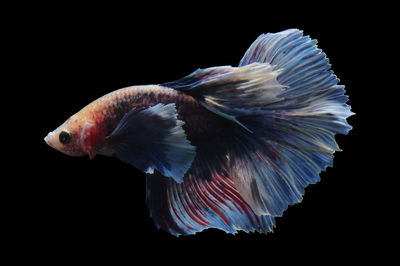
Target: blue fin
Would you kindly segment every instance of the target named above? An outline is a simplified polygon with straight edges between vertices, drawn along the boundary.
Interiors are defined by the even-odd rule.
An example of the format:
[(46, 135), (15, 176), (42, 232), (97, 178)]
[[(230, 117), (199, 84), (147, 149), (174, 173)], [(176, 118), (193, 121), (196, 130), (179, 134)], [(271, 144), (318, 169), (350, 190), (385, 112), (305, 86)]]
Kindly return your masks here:
[(279, 84), (276, 78), (281, 71), (275, 71), (271, 65), (266, 63), (255, 63), (242, 67), (235, 67), (227, 66), (207, 68), (198, 70), (188, 76), (176, 81), (162, 84), (164, 86), (173, 88), (184, 92), (192, 96), (201, 103), (204, 107), (221, 116), (233, 121), (248, 130), (249, 129), (237, 119), (240, 115), (252, 113), (253, 114), (263, 112), (262, 108), (267, 104), (271, 104), (283, 100), (279, 96), (284, 90), (283, 86)]
[(139, 108), (134, 108), (125, 115), (109, 137), (112, 142), (116, 156), (122, 161), (130, 163), (135, 167), (147, 173), (151, 173), (156, 169), (165, 176), (171, 177), (177, 182), (181, 182), (184, 175), (189, 168), (195, 156), (195, 147), (190, 144), (182, 127), (184, 122), (177, 119), (177, 114), (174, 102), (166, 105), (160, 103), (147, 109)]
[(146, 199), (150, 214), (156, 226), (175, 235), (192, 234), (208, 228), (217, 228), (233, 234), (240, 230), (248, 232), (258, 231), (264, 233), (272, 231), (274, 224), (274, 217), (268, 215), (258, 216), (247, 202), (243, 199), (230, 175), (230, 162), (226, 155), (233, 154), (231, 150), (235, 146), (236, 130), (247, 132), (233, 122), (222, 118), (210, 112), (205, 112), (203, 108), (199, 108), (208, 115), (199, 116), (194, 112), (195, 117), (199, 123), (207, 125), (212, 134), (204, 134), (204, 129), (197, 127), (186, 128), (188, 135), (195, 136), (196, 156), (190, 168), (186, 173), (181, 184), (169, 178), (165, 178), (162, 174), (155, 170), (153, 174), (147, 174), (146, 185)]
[[(347, 134), (351, 128), (346, 119), (353, 114), (350, 110), (343, 85), (338, 85), (339, 81), (331, 70), (327, 57), (316, 45), (316, 41), (304, 36), (300, 30), (289, 30), (279, 33), (261, 35), (250, 47), (241, 61), (239, 67), (216, 67), (197, 71), (188, 76), (177, 81), (161, 84), (191, 95), (209, 110), (235, 123), (225, 141), (222, 145), (229, 147), (224, 150), (214, 149), (220, 156), (219, 163), (215, 162), (198, 165), (193, 163), (193, 168), (201, 168), (217, 164), (216, 169), (227, 169), (223, 177), (230, 180), (241, 197), (257, 217), (269, 217), (270, 222), (263, 230), (270, 231), (274, 216), (281, 216), (288, 206), (301, 201), (305, 186), (319, 181), (319, 173), (332, 165), (334, 152), (340, 150), (334, 138), (336, 134)], [(187, 199), (180, 196), (180, 191), (188, 188), (169, 185), (170, 208), (181, 213), (174, 221), (181, 226), (188, 223), (194, 229), (187, 214)], [(237, 226), (243, 222), (235, 220), (235, 226), (229, 228), (215, 215), (210, 215), (216, 219), (213, 226), (230, 232), (236, 228), (247, 230), (245, 226)], [(189, 189), (192, 183), (197, 184), (194, 188), (203, 189), (195, 182), (202, 177), (188, 174)], [(206, 216), (214, 211), (204, 207)], [(215, 203), (218, 197), (209, 196)], [(213, 174), (220, 177), (220, 171)], [(186, 202), (180, 205), (175, 201)], [(206, 190), (205, 194), (213, 195)], [(253, 224), (253, 228), (260, 228)]]
[[(157, 227), (169, 232), (177, 236), (191, 234), (202, 231), (209, 228), (217, 228), (233, 234), (240, 230), (248, 232), (256, 232), (266, 233), (272, 231), (275, 222), (273, 217), (268, 215), (260, 216), (256, 215), (251, 208), (241, 196), (229, 176), (223, 174), (220, 167), (210, 160), (207, 160), (207, 156), (197, 156), (190, 171), (185, 177), (183, 183), (177, 183), (170, 179), (165, 178), (157, 171), (153, 174), (148, 174), (146, 184), (146, 194), (147, 204), (151, 215)], [(201, 167), (211, 166), (217, 166), (218, 171), (206, 178), (197, 173), (202, 171)]]

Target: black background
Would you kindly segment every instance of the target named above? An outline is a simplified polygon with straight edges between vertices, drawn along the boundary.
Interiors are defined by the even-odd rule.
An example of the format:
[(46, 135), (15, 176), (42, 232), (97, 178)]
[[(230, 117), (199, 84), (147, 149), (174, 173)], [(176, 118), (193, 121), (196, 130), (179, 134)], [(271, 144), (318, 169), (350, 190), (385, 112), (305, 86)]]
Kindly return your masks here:
[[(378, 30), (371, 12), (350, 10), (344, 7), (327, 13), (325, 7), (312, 6), (316, 9), (307, 13), (294, 10), (290, 14), (267, 6), (238, 6), (232, 11), (207, 6), (170, 10), (158, 5), (151, 8), (94, 6), (50, 6), (36, 7), (23, 21), (19, 31), (15, 31), (17, 54), (23, 57), (17, 64), (26, 74), (17, 82), (29, 104), (28, 116), (29, 140), (34, 147), (22, 151), (29, 164), (18, 164), (13, 171), (12, 184), (5, 188), (11, 195), (6, 202), (12, 211), (10, 233), (14, 236), (10, 246), (23, 246), (28, 257), (43, 259), (65, 260), (80, 255), (94, 258), (115, 252), (133, 261), (143, 257), (154, 261), (157, 257), (176, 259), (184, 254), (206, 261), (209, 255), (217, 253), (221, 258), (239, 256), (243, 257), (288, 258), (296, 251), (303, 251), (303, 257), (322, 252), (330, 258), (359, 257), (380, 243), (375, 240), (380, 234), (377, 197), (379, 188), (373, 184), (373, 177), (385, 175), (372, 167), (371, 150), (368, 140), (373, 112), (370, 106), (375, 88), (370, 62), (380, 63), (380, 58), (374, 54), (371, 33)], [(337, 136), (337, 140), (343, 151), (335, 153), (334, 166), (321, 174), (322, 181), (307, 188), (303, 202), (289, 208), (282, 217), (276, 219), (277, 225), (273, 233), (266, 235), (242, 232), (232, 235), (212, 229), (190, 236), (175, 237), (155, 228), (145, 205), (145, 175), (132, 167), (116, 159), (99, 156), (94, 159), (69, 157), (48, 147), (43, 140), (46, 135), (87, 104), (110, 91), (132, 85), (156, 84), (178, 79), (199, 68), (224, 65), (236, 66), (249, 45), (262, 33), (282, 31), (289, 28), (298, 28), (319, 41), (318, 45), (328, 56), (335, 73), (346, 86), (349, 103), (356, 114), (348, 120), (354, 128), (347, 136)], [(357, 253), (355, 247), (362, 249)]]

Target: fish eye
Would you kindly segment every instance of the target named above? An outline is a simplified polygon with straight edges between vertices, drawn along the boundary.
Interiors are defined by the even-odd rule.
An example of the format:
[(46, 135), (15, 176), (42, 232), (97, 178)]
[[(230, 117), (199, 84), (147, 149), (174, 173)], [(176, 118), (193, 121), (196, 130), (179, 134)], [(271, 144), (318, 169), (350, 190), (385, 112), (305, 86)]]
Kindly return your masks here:
[(70, 143), (71, 139), (72, 138), (70, 133), (66, 131), (62, 131), (59, 135), (59, 139), (62, 144), (66, 144)]

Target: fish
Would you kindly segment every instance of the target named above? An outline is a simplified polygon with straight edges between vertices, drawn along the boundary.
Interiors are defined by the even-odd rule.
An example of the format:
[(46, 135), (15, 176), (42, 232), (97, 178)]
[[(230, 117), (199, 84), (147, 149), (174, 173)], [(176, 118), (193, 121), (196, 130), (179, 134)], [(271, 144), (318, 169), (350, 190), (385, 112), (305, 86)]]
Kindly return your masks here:
[(209, 228), (217, 228), (233, 235), (241, 231), (265, 233), (272, 232), (276, 225), (275, 217), (280, 217), (289, 206), (301, 202), (307, 186), (320, 181), (320, 173), (333, 165), (333, 159), (335, 151), (341, 151), (335, 139), (336, 134), (347, 135), (352, 128), (346, 119), (354, 114), (351, 110), (345, 88), (333, 72), (326, 54), (316, 46), (318, 42), (297, 29), (289, 29), (276, 33), (261, 34), (250, 46), (237, 66), (221, 66), (199, 69), (178, 80), (155, 85), (131, 86), (110, 92), (87, 105), (46, 136), (44, 140), (51, 147), (70, 156), (88, 156), (92, 160), (97, 154), (114, 157), (133, 166), (146, 174), (146, 202), (155, 226), (176, 236), (194, 234)]

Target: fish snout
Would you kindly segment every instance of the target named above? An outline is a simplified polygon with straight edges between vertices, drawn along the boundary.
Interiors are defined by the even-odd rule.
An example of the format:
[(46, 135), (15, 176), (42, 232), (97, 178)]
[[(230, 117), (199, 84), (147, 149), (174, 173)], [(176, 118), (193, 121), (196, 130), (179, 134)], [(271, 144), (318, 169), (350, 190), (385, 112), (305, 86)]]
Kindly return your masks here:
[(55, 148), (56, 144), (56, 140), (54, 136), (53, 132), (49, 132), (45, 138), (44, 139), (45, 142), (50, 146), (54, 148)]

